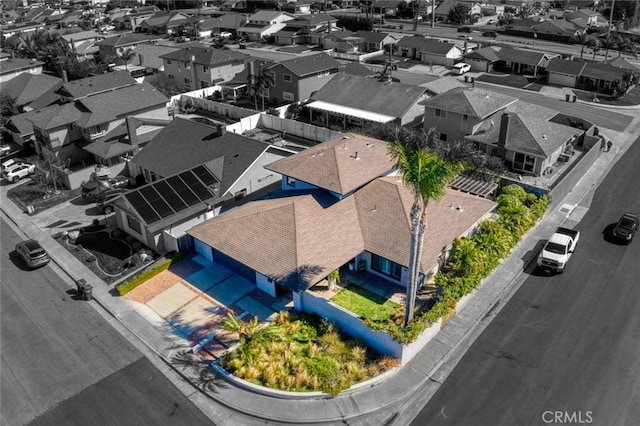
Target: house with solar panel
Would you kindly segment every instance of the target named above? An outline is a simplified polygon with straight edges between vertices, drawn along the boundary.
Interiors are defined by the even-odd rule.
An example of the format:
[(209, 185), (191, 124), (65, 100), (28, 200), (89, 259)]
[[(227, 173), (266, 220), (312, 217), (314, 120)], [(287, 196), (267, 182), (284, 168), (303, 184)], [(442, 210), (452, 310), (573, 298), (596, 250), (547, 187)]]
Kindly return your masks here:
[[(337, 270), (344, 275), (357, 270), (361, 280), (376, 284), (376, 293), (392, 298), (404, 294), (408, 275), (411, 207), (414, 197), (411, 189), (405, 186), (397, 173), (386, 142), (356, 134), (350, 133), (270, 164), (265, 168), (282, 176), (281, 191), (230, 210), (188, 230), (196, 252), (203, 260), (220, 264), (253, 283), (262, 291), (273, 297), (290, 294), (296, 310), (316, 313), (336, 323), (341, 329), (366, 341), (368, 345), (383, 353), (394, 353), (387, 345), (392, 339), (367, 330), (358, 317), (347, 314), (326, 299), (327, 275)], [(496, 203), (490, 199), (450, 188), (440, 202), (430, 202), (428, 207), (429, 225), (424, 236), (424, 247), (420, 264), (421, 280), (425, 280), (436, 272), (454, 239), (469, 234), (495, 210)]]
[(278, 188), (281, 177), (278, 173), (265, 169), (264, 165), (292, 155), (294, 151), (226, 131), (224, 126), (212, 126), (176, 117), (129, 161), (129, 174), (149, 183), (127, 193), (113, 202), (118, 227), (159, 253), (173, 250), (188, 251), (192, 240), (186, 236), (186, 230), (246, 200), (247, 195), (258, 196)]

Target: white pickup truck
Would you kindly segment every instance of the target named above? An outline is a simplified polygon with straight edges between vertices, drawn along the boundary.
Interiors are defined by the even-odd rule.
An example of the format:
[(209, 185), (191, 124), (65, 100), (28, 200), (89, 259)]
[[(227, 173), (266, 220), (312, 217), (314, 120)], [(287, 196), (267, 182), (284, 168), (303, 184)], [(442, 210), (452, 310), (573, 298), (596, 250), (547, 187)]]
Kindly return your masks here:
[(580, 236), (579, 231), (573, 230), (567, 228), (559, 227), (543, 247), (537, 259), (537, 265), (546, 270), (562, 273), (569, 259), (575, 250)]

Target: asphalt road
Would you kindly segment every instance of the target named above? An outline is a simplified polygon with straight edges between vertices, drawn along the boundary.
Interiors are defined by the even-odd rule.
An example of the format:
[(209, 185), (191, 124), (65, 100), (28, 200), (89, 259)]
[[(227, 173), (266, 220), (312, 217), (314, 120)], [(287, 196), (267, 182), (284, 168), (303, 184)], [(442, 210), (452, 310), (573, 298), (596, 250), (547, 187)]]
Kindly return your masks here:
[(549, 277), (540, 274), (530, 265), (526, 272), (531, 274), (515, 295), (479, 337), (429, 402), (414, 420), (413, 425), (479, 425), (496, 426), (560, 424), (640, 425), (640, 314), (638, 309), (640, 298), (640, 239), (627, 246), (614, 243), (609, 237), (612, 225), (625, 210), (640, 212), (640, 189), (637, 184), (640, 174), (636, 165), (640, 162), (640, 138), (613, 168), (597, 191), (588, 212), (576, 227), (582, 232), (579, 245), (564, 274)]
[(13, 253), (13, 248), (19, 238), (3, 219), (0, 226), (2, 241), (1, 249), (0, 348), (1, 367), (0, 378), (1, 424), (9, 426), (27, 425), (170, 425), (187, 424), (208, 425), (212, 422), (137, 350), (85, 301), (75, 300), (68, 287), (50, 266), (27, 272)]

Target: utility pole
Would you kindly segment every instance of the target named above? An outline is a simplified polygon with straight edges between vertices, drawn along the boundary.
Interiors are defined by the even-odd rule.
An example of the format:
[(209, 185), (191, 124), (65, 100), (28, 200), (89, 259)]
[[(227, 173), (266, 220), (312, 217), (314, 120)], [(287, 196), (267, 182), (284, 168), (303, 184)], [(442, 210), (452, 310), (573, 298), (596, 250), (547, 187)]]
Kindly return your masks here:
[(607, 33), (606, 40), (605, 61), (606, 63), (608, 59), (608, 54), (610, 42), (610, 38), (611, 28), (613, 17), (613, 12), (615, 4), (615, 0), (612, 0), (612, 4), (611, 7), (609, 20)]
[(436, 0), (430, 0), (431, 2), (431, 28), (434, 28), (435, 26), (435, 14), (436, 4)]

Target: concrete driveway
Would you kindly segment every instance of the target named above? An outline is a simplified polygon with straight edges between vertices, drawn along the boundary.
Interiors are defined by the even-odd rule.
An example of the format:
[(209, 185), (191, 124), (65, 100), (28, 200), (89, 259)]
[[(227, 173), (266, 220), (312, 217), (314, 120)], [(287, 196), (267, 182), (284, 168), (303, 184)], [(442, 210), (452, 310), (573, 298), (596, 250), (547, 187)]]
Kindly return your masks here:
[(221, 265), (212, 263), (200, 255), (184, 258), (172, 268), (157, 275), (128, 294), (127, 298), (144, 304), (170, 324), (175, 333), (187, 339), (194, 352), (205, 359), (216, 359), (238, 342), (238, 335), (221, 330), (221, 325), (230, 311), (246, 322), (256, 316), (262, 325), (273, 319), (278, 312), (292, 307), (291, 297), (274, 298), (257, 289), (255, 285)]

